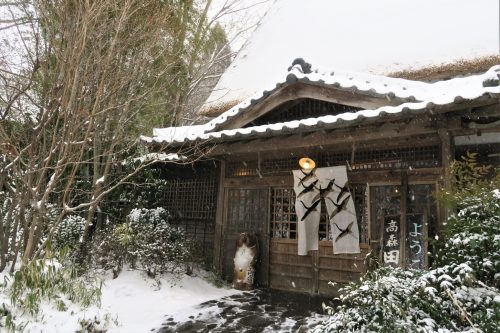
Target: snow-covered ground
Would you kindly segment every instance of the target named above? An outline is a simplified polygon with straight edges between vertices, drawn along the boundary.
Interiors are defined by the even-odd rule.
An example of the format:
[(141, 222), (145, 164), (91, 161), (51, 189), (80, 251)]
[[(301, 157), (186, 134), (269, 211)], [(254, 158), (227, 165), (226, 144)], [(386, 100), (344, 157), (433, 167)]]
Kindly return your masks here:
[[(101, 322), (100, 327), (107, 327), (109, 333), (116, 332), (124, 333), (147, 332), (154, 328), (159, 328), (166, 316), (182, 319), (192, 313), (195, 305), (210, 300), (238, 293), (236, 290), (215, 287), (200, 276), (204, 273), (199, 273), (194, 276), (183, 275), (179, 280), (169, 275), (162, 277), (159, 287), (155, 282), (138, 271), (124, 270), (116, 279), (112, 279), (110, 274), (105, 276), (102, 289), (101, 308), (94, 306), (84, 309), (74, 305), (69, 306), (67, 311), (60, 312), (51, 304), (42, 303), (42, 315), (36, 321), (26, 316), (22, 316), (21, 321), (29, 321), (26, 327), (25, 332), (48, 332), (52, 333), (63, 332), (74, 332), (80, 328), (79, 319), (86, 319), (91, 320), (96, 318)], [(6, 295), (0, 294), (0, 303), (9, 301)]]

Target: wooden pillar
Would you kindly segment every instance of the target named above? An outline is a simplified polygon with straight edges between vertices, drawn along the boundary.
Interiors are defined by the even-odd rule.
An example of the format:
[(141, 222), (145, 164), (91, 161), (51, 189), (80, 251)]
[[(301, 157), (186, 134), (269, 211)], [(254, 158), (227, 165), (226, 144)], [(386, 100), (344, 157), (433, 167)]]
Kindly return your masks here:
[(220, 178), (219, 178), (217, 203), (216, 214), (215, 228), (214, 239), (214, 252), (213, 265), (214, 271), (221, 275), (222, 271), (222, 264), (223, 234), (223, 229), (225, 206), (225, 191), (224, 187), (225, 171), (225, 161), (221, 160), (220, 163)]
[(408, 176), (406, 171), (401, 171), (401, 184), (400, 189), (401, 187), (400, 200), (401, 200), (400, 205), (401, 209), (400, 222), (400, 229), (401, 227), (400, 234), (400, 264), (399, 262), (400, 267), (406, 267), (406, 245), (407, 225), (406, 221), (407, 217), (407, 207), (408, 185)]
[[(440, 138), (441, 144), (441, 159), (443, 170), (443, 191), (450, 191), (452, 188), (451, 170), (450, 168), (452, 163), (454, 159), (454, 155), (453, 148), (449, 131), (446, 129), (442, 128), (438, 130), (438, 134)], [(451, 210), (447, 207), (441, 207), (440, 214), (439, 229), (441, 229), (442, 223), (446, 221), (451, 214)]]

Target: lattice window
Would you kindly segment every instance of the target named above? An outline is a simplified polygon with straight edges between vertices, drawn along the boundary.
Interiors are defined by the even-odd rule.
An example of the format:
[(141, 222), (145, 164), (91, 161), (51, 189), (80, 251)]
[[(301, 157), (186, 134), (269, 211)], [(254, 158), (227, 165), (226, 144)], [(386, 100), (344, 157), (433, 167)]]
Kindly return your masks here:
[[(295, 212), (295, 194), (293, 188), (289, 187), (273, 188), (271, 200), (271, 229), (273, 238), (290, 239), (297, 239), (297, 216)], [(360, 243), (368, 243), (368, 205), (366, 189), (366, 184), (353, 184), (351, 187), (351, 194), (354, 200), (360, 236)], [(326, 211), (324, 202), (321, 202), (321, 208), (319, 230), (319, 240), (323, 241), (328, 240), (332, 240), (330, 229), (330, 225)]]
[(318, 156), (318, 159), (319, 165), (326, 167), (332, 166), (345, 165), (346, 165), (346, 161), (350, 161), (352, 156), (351, 152), (326, 152)]
[(363, 151), (355, 154), (354, 163), (352, 166), (353, 170), (379, 169), (402, 168), (413, 168), (436, 167), (441, 166), (441, 151), (439, 146), (436, 145), (432, 146), (413, 147), (405, 148), (391, 149)]
[(350, 112), (355, 112), (361, 110), (360, 108), (339, 104), (332, 103), (319, 100), (309, 99), (299, 99), (301, 100), (296, 100), (285, 103), (263, 116), (246, 125), (246, 127), (270, 124), (303, 119), (323, 116), (328, 115), (335, 115)]
[(237, 177), (254, 176), (258, 176), (257, 170), (258, 168), (257, 161), (239, 161), (237, 162), (233, 162), (227, 163), (226, 168), (226, 177)]
[[(346, 161), (349, 162), (351, 168), (356, 171), (361, 170), (384, 170), (389, 169), (439, 167), (441, 164), (441, 151), (439, 146), (435, 145), (433, 146), (413, 147), (392, 149), (356, 151), (354, 155), (354, 163), (351, 162), (352, 156), (352, 152), (327, 152), (320, 154), (311, 154), (311, 157), (318, 162), (318, 167), (324, 167), (340, 165), (346, 165)], [(298, 156), (292, 156), (288, 158), (265, 160), (261, 161), (261, 167), (259, 170), (257, 161), (245, 161), (231, 162), (227, 164), (226, 177), (262, 176), (288, 173), (292, 170), (297, 168)]]
[(215, 212), (217, 193), (217, 181), (216, 177), (209, 177), (201, 179), (181, 179), (167, 180), (167, 190), (163, 194), (165, 207), (170, 213), (174, 219), (211, 219), (215, 218)]
[(213, 247), (216, 205), (218, 185), (218, 177), (207, 174), (204, 178), (180, 179), (178, 178), (165, 180), (166, 184), (164, 191), (159, 194), (163, 196), (163, 207), (172, 215), (169, 222), (185, 230), (186, 235), (195, 242), (198, 251), (203, 255), (209, 253)]
[(262, 221), (267, 220), (268, 201), (267, 203), (268, 189), (230, 189), (228, 193), (228, 214), (227, 231), (239, 233), (240, 232), (253, 230), (254, 231), (262, 229)]
[(297, 168), (297, 159), (296, 157), (294, 158), (287, 158), (267, 160), (263, 160), (261, 163), (261, 169), (263, 174), (270, 174), (285, 170), (289, 171)]
[(297, 216), (295, 210), (295, 194), (293, 188), (286, 187), (286, 188), (272, 188), (271, 209), (271, 225), (272, 237), (274, 238), (297, 239)]

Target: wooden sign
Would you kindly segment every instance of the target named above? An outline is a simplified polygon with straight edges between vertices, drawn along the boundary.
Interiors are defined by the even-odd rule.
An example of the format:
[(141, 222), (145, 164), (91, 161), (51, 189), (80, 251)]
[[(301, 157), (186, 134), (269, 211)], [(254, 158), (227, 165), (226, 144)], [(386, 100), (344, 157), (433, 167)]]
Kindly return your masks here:
[(406, 265), (408, 268), (423, 269), (427, 266), (426, 260), (427, 256), (427, 229), (426, 216), (423, 214), (408, 214), (406, 217), (406, 244), (405, 248), (406, 256)]
[(401, 230), (400, 215), (386, 215), (383, 220), (381, 234), (381, 261), (382, 265), (387, 266), (391, 266), (396, 267), (400, 265), (402, 256), (401, 239)]

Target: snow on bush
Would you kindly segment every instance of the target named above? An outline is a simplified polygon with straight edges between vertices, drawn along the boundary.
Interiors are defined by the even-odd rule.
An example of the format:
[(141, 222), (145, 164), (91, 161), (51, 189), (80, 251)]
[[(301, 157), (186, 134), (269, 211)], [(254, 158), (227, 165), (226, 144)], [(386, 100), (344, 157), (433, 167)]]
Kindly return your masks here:
[(458, 213), (452, 216), (448, 221), (448, 225), (445, 231), (445, 236), (447, 240), (439, 250), (436, 256), (436, 263), (440, 266), (452, 265), (456, 266), (465, 265), (471, 268), (474, 278), (491, 286), (500, 287), (500, 242), (500, 199), (496, 196), (494, 191), (485, 190), (474, 194), (461, 200), (457, 203)]
[[(85, 308), (100, 304), (102, 281), (94, 275), (78, 275), (75, 267), (61, 264), (64, 260), (64, 254), (57, 258), (49, 258), (33, 260), (23, 265), (13, 273), (3, 274), (4, 280), (0, 287), (0, 299), (2, 303), (3, 313), (0, 313), (0, 332), (4, 326), (8, 331), (23, 331), (23, 326), (28, 323), (23, 320), (38, 320), (43, 316), (42, 307), (44, 303), (50, 304), (60, 311), (66, 311), (69, 305), (75, 303)], [(6, 294), (11, 302), (7, 301)]]
[(189, 249), (185, 235), (183, 230), (168, 223), (168, 213), (162, 208), (154, 209), (136, 209), (132, 210), (129, 216), (130, 226), (133, 233), (132, 242), (132, 251), (129, 252), (131, 258), (150, 274), (154, 275), (169, 272), (173, 272), (183, 263), (187, 260), (189, 253)]
[(467, 331), (474, 327), (480, 329), (484, 332), (496, 332), (497, 326), (500, 321), (500, 294), (498, 290), (473, 280), (467, 281), (468, 267), (462, 266), (463, 274), (454, 275), (449, 267), (436, 269), (428, 271), (385, 268), (378, 269), (366, 276), (360, 284), (351, 284), (341, 290), (342, 296), (338, 299), (343, 303), (335, 308), (327, 308), (328, 313), (332, 315), (328, 320), (315, 328), (313, 332), (433, 332), (437, 331), (446, 332)]
[(450, 332), (464, 331), (485, 332), (497, 332), (500, 324), (500, 229), (500, 201), (496, 191), (490, 188), (471, 192), (469, 196), (462, 195), (456, 204), (459, 212), (449, 219), (444, 237), (436, 256), (434, 268), (429, 271), (380, 268), (366, 274), (362, 282), (350, 284), (340, 290), (341, 305), (326, 310), (331, 314), (328, 320), (315, 328), (314, 332)]
[(78, 243), (83, 234), (85, 222), (86, 222), (85, 218), (81, 217), (77, 215), (69, 215), (64, 218), (61, 222), (55, 234), (54, 241), (56, 248), (62, 248), (66, 246), (75, 247)]
[(127, 217), (127, 222), (116, 226), (111, 233), (98, 243), (101, 251), (101, 264), (106, 268), (113, 268), (117, 275), (124, 263), (128, 263), (132, 267), (146, 271), (151, 277), (168, 272), (176, 273), (190, 257), (190, 245), (183, 230), (168, 223), (168, 212), (164, 209), (159, 207), (152, 209), (133, 209)]

